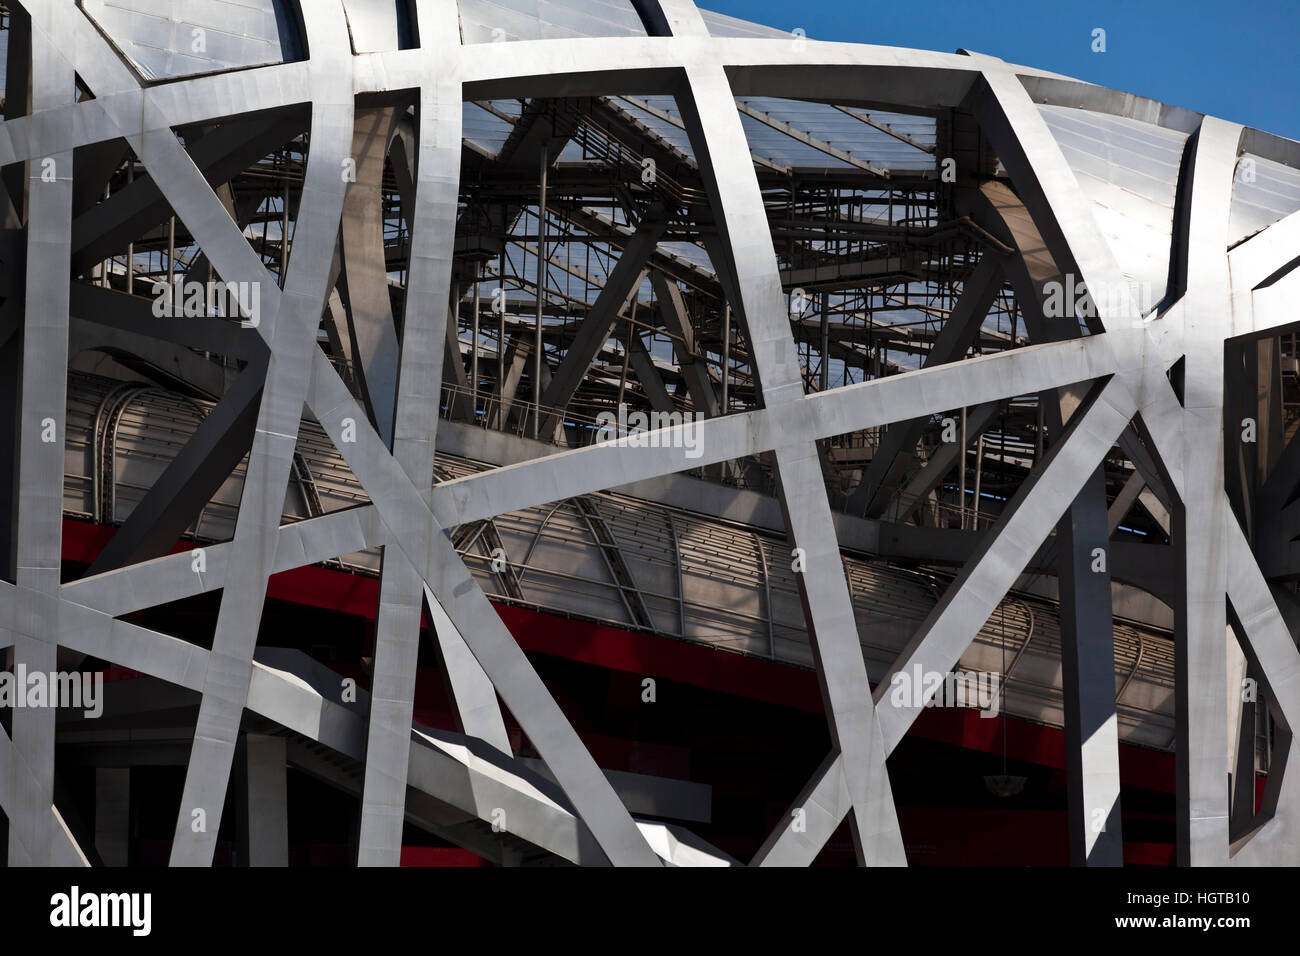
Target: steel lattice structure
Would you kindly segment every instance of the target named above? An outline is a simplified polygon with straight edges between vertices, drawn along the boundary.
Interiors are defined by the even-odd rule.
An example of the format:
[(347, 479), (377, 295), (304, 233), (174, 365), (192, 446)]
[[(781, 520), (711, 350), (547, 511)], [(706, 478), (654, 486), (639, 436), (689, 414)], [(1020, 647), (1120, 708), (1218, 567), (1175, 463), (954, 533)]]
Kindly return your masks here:
[[(1296, 319), (1300, 211), (1240, 236), (1229, 229), (1242, 156), (1298, 167), (1300, 143), (978, 54), (944, 54), (774, 36), (716, 36), (690, 0), (637, 0), (639, 36), (475, 37), (453, 0), (302, 0), (301, 16), (302, 51), (251, 52), (240, 69), (185, 62), (188, 31), (174, 28), (166, 61), (141, 59), (99, 4), (30, 0), (10, 6), (11, 35), (26, 30), (30, 85), (20, 104), (13, 39), (0, 156), (9, 197), (0, 339), (17, 348), (11, 575), (0, 586), (0, 645), (28, 669), (52, 671), (70, 654), (111, 662), (201, 695), (170, 857), (173, 865), (210, 865), (246, 711), (364, 765), (358, 862), (395, 866), (416, 790), (489, 825), (503, 811), (510, 835), (570, 862), (641, 865), (737, 863), (679, 827), (634, 819), (486, 597), (449, 533), (516, 511), (683, 473), (746, 475), (778, 494), (834, 748), (750, 863), (807, 865), (847, 818), (861, 863), (906, 864), (886, 762), (924, 706), (890, 702), (890, 674), (950, 671), (1056, 529), (1071, 777), (1071, 836), (1081, 861), (1118, 863), (1119, 773), (1109, 576), (1095, 574), (1096, 548), (1108, 549), (1107, 513), (1148, 487), (1164, 495), (1175, 581), (1179, 861), (1194, 864), (1300, 862), (1292, 729), (1300, 719), (1300, 657), (1291, 628), (1286, 558), (1261, 557), (1271, 515), (1285, 513), (1295, 454), (1277, 441), (1247, 482), (1236, 424), (1240, 342), (1271, 341)], [(745, 121), (814, 139), (748, 104), (747, 96), (834, 104), (849, 120), (868, 107), (939, 117), (930, 157), (955, 156), (956, 179), (886, 170), (821, 140), (816, 147), (856, 175), (961, 218), (965, 244), (942, 246), (953, 299), (913, 367), (900, 364), (791, 318), (790, 288), (819, 267), (845, 269), (817, 239), (794, 255), (802, 208), (839, 222), (842, 194), (775, 196)], [(932, 417), (1047, 394), (1048, 446), (1034, 454), (942, 597), (872, 692), (842, 558), (837, 512), (886, 516), (885, 470), (828, 478), (827, 446), (857, 433), (908, 457)], [(525, 100), (511, 135), (525, 138), (528, 103), (580, 103), (583, 146), (654, 194), (636, 195), (621, 223), (570, 202), (565, 218), (622, 247), (593, 308), (535, 285), (537, 343), (499, 336), (495, 373), (479, 367), (480, 310), (474, 301), (472, 365), (460, 366), (467, 289), (484, 281), (493, 208), (465, 196), (489, 185), (518, 210), (534, 200), (469, 164), (462, 104)], [(216, 405), (122, 532), (114, 554), (74, 581), (62, 578), (67, 377), (81, 316), (121, 333), (114, 355), (178, 347), (173, 379), (215, 376)], [(668, 245), (688, 241), (686, 209), (714, 268), (717, 307), (695, 332), (743, 352), (731, 395), (696, 423), (662, 427), (657, 440), (574, 441), (575, 425), (632, 394), (655, 408), (651, 361), (637, 332), (620, 354), (606, 348), (643, 282), (668, 303), (706, 281)], [(329, 677), (253, 659), (270, 576), (379, 547), (383, 555), (371, 694), (345, 701)], [(1132, 220), (1104, 220), (1047, 119), (1053, 107), (1169, 130), (1180, 145), (1162, 293), (1146, 305), (1132, 291), (1151, 271), (1131, 253), (1150, 245)], [(11, 864), (79, 864), (87, 860), (55, 805), (55, 711), (17, 709), (0, 741), (0, 790)], [(1276, 730), (1264, 803), (1230, 795), (1228, 649), (1236, 634)], [(496, 375), (498, 432), (557, 438), (543, 454), (431, 483), (445, 419), (490, 419), (479, 386)], [(157, 319), (133, 275), (142, 249), (168, 251), (153, 280), (176, 274), (178, 222), (195, 250), (182, 272), (243, 285), (242, 315)], [(283, 522), (305, 408), (347, 463), (369, 503)], [(413, 673), (422, 612), (431, 617), (463, 734), (412, 732)], [(619, 154), (617, 114), (583, 99), (673, 97), (683, 145), (648, 145), (629, 162)], [(233, 537), (170, 555), (166, 551), (216, 490), (194, 476), (205, 467), (227, 474), (248, 451)], [(220, 610), (210, 648), (128, 622), (132, 613), (220, 590)], [(279, 237), (256, 236), (228, 183), (274, 153), (261, 203), (284, 191)], [(986, 355), (978, 331), (1006, 282), (1015, 288), (1015, 324)], [(1066, 276), (1092, 290), (1092, 308), (1052, 317), (1048, 284)], [(528, 734), (558, 787), (515, 758), (500, 704)], [(705, 346), (678, 349), (679, 394), (733, 378), (691, 368)], [(172, 24), (220, 23), (229, 3), (176, 3)], [(535, 389), (532, 404), (505, 395), (506, 362)], [(1105, 464), (1127, 459), (1132, 477), (1108, 495)], [(545, 216), (535, 216), (519, 247), (547, 242)], [(248, 447), (222, 451), (236, 423), (249, 430)], [(101, 264), (136, 241), (117, 272)], [(844, 368), (840, 386), (829, 380), (833, 350)], [(659, 179), (637, 180), (651, 156)], [(921, 521), (895, 502), (894, 521)], [(549, 138), (566, 123), (553, 107)], [(541, 148), (543, 182), (555, 155)], [(516, 161), (525, 184), (539, 169)]]

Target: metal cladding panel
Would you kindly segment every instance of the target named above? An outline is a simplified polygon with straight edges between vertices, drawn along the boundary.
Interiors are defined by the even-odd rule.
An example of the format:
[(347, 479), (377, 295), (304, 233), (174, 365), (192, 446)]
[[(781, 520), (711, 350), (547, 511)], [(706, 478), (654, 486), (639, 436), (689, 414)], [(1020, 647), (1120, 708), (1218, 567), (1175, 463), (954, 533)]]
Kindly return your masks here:
[(466, 44), (506, 41), (600, 37), (646, 36), (644, 26), (630, 0), (459, 0), (462, 41)]
[(701, 9), (700, 14), (711, 36), (721, 38), (793, 38), (791, 33), (706, 10)]
[(146, 80), (166, 80), (206, 73), (274, 64), (301, 59), (302, 45), (294, 19), (285, 0), (83, 0), (84, 9)]
[(1143, 289), (1142, 306), (1148, 312), (1167, 292), (1174, 207), (1179, 170), (1187, 134), (1126, 118), (1066, 107), (1039, 105), (1039, 109), (1092, 206), (1095, 220), (1112, 247), (1126, 280)]
[(1229, 226), (1229, 244), (1233, 245), (1300, 209), (1300, 169), (1245, 152), (1239, 161), (1233, 187)]
[(403, 16), (401, 9), (404, 0), (343, 0), (354, 52), (359, 54), (399, 49), (403, 46), (401, 33)]

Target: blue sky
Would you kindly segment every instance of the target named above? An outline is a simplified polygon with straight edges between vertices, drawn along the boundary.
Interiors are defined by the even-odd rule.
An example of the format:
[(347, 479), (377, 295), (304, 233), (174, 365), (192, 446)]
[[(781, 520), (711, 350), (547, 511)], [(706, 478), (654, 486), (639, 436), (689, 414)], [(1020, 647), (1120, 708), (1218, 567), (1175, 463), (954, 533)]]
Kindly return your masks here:
[[(1069, 2), (1060, 0), (836, 0), (698, 0), (701, 7), (786, 30), (802, 27), (810, 38), (881, 44), (950, 52), (964, 48), (1138, 94), (1300, 140), (1300, 0), (1092, 0)], [(1092, 53), (1092, 30), (1098, 26), (1106, 30), (1106, 53)]]

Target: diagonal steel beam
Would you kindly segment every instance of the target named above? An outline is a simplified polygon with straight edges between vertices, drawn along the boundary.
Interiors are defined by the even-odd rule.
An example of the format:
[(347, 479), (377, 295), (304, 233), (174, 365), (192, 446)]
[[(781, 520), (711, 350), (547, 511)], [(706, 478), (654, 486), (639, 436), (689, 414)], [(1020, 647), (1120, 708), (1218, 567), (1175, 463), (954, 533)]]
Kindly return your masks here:
[[(608, 340), (617, 318), (626, 310), (644, 277), (645, 266), (667, 228), (669, 220), (663, 209), (655, 209), (647, 214), (628, 243), (574, 339), (541, 398), (541, 405), (556, 408), (566, 408), (598, 354)], [(559, 416), (549, 416), (543, 423), (540, 433), (551, 434), (559, 424)]]
[[(211, 865), (242, 713), (247, 701), (252, 664), (283, 505), (303, 404), (310, 380), (311, 356), (319, 353), (315, 339), (328, 292), (326, 287), (346, 186), (339, 173), (338, 156), (346, 156), (351, 140), (353, 101), (350, 70), (351, 58), (341, 8), (325, 5), (303, 9), (314, 65), (320, 70), (312, 116), (313, 141), (304, 180), (297, 249), (275, 313), (258, 325), (265, 335), (274, 329), (275, 355), (267, 375), (236, 526), (232, 553), (211, 653), (204, 676), (203, 693), (172, 846), (172, 865)], [(176, 143), (170, 129), (151, 134), (172, 145)], [(243, 253), (230, 250), (234, 263), (245, 258)]]
[[(128, 243), (168, 219), (169, 207), (156, 181), (146, 173), (76, 218), (72, 224), (73, 275), (84, 274), (95, 264), (114, 254), (122, 254)], [(273, 116), (229, 121), (208, 132), (191, 145), (190, 156), (208, 183), (214, 187), (224, 183), (306, 129), (307, 111), (300, 108), (288, 108)]]
[(250, 364), (239, 376), (133, 510), (130, 516), (92, 563), (86, 574), (93, 575), (166, 554), (247, 454), (254, 435), (266, 371), (265, 358)]
[[(417, 569), (401, 549), (389, 546), (384, 551), (368, 729), (358, 859), (360, 865), (399, 865), (404, 820), (422, 600), (427, 600), (451, 692), (464, 729), (509, 754), (509, 742), (491, 685), (425, 586)], [(459, 83), (447, 78), (423, 87), (419, 104), (419, 129), (412, 210), (412, 245), (399, 376), (396, 382), (396, 420), (392, 438), (393, 456), (416, 487), (427, 487), (432, 477), (446, 335), (457, 318), (436, 304), (448, 300), (458, 194), (462, 110)]]
[[(923, 367), (937, 366), (960, 360), (970, 347), (1002, 283), (1002, 267), (995, 257), (988, 255), (981, 260), (965, 285), (961, 296), (923, 363)], [(872, 518), (883, 515), (912, 458), (911, 453), (929, 420), (922, 418), (899, 423), (889, 427), (858, 486), (850, 496), (846, 510)]]
[(422, 494), (385, 451), (375, 431), (358, 423), (355, 442), (342, 443), (342, 422), (358, 407), (322, 353), (315, 358), (309, 402), (322, 425), (332, 437), (364, 487), (385, 490), (375, 496), (375, 505), (394, 543), (389, 547), (400, 547), (433, 593), (508, 707), (536, 747), (613, 864), (658, 866), (658, 860), (644, 841), (617, 796), (485, 596), (425, 504)]
[[(873, 694), (887, 754), (894, 750), (926, 703), (908, 694), (901, 700), (890, 701), (895, 675), (909, 673), (919, 666), (922, 673), (948, 673), (1049, 532), (1129, 419), (1135, 404), (1120, 380), (1112, 380), (1101, 389), (1092, 402), (1073, 417), (1066, 432), (1008, 503), (997, 523), (984, 537), (979, 548), (910, 641)], [(807, 832), (796, 841), (791, 833), (774, 834), (767, 847), (768, 856), (799, 859), (807, 853), (799, 847), (821, 846), (843, 819), (830, 812), (807, 816)], [(835, 775), (843, 773), (842, 759), (837, 753), (810, 782), (805, 792), (822, 795), (818, 805), (834, 807)]]
[[(827, 495), (817, 445), (806, 439), (778, 449), (775, 458), (788, 534), (795, 556), (794, 565), (833, 740), (844, 755), (844, 778), (851, 797), (854, 838), (860, 864), (905, 866), (906, 860), (890, 788), (878, 716), (869, 696), (870, 688)], [(689, 69), (679, 102), (709, 194), (739, 290), (749, 342), (766, 410), (804, 401), (803, 385), (761, 194), (753, 166), (743, 154), (727, 147), (745, 138), (726, 74), (720, 67)]]
[(662, 322), (672, 335), (677, 361), (695, 410), (706, 417), (715, 417), (719, 412), (719, 398), (712, 382), (707, 363), (698, 353), (695, 335), (681, 290), (676, 282), (655, 269), (650, 275)]

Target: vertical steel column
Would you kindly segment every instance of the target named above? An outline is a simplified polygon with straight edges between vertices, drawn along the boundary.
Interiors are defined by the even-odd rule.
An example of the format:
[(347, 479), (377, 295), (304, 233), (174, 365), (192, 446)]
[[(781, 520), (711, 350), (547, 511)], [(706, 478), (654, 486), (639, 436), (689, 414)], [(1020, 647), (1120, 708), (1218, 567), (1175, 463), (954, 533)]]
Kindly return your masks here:
[(959, 498), (958, 507), (962, 530), (967, 530), (966, 490), (967, 442), (967, 408), (963, 406), (961, 414), (960, 444), (961, 448), (959, 455)]
[(1123, 864), (1113, 635), (1110, 576), (1107, 567), (1108, 527), (1104, 468), (1094, 470), (1058, 527), (1063, 690), (1066, 739), (1070, 857), (1073, 865), (1118, 866)]
[(536, 287), (536, 313), (535, 350), (533, 368), (533, 438), (538, 440), (540, 429), (541, 376), (543, 343), (543, 297), (545, 285), (547, 254), (546, 243), (547, 182), (549, 166), (549, 153), (544, 148), (541, 152), (540, 166)]
[(288, 268), (289, 256), (289, 241), (288, 237), (289, 227), (289, 186), (286, 176), (282, 204), (282, 215), (281, 226), (282, 230), (281, 243), (281, 286), (283, 287)]
[(288, 836), (286, 775), (287, 759), (285, 737), (249, 733), (245, 740), (246, 788), (243, 796), (246, 802), (247, 861), (249, 866), (282, 867), (288, 865)]
[[(26, 162), (28, 214), (23, 300), (22, 365), (19, 388), (18, 462), (10, 464), (17, 476), (16, 584), (24, 593), (12, 618), (14, 664), (33, 672), (53, 673), (57, 668), (58, 603), (61, 563), (63, 473), (67, 422), (67, 365), (69, 357), (69, 287), (74, 155), (70, 149)], [(9, 775), (9, 865), (57, 865), (68, 835), (58, 832), (54, 809), (56, 707), (16, 707), (11, 716), (12, 760), (0, 762), (0, 772)], [(31, 112), (52, 114), (74, 103), (75, 71), (53, 32), (47, 32), (33, 15), (31, 34)], [(77, 15), (65, 1), (66, 14)], [(46, 162), (53, 175), (46, 179)]]
[(1233, 522), (1224, 488), (1225, 463), (1223, 325), (1231, 313), (1230, 284), (1226, 246), (1233, 177), (1242, 128), (1207, 116), (1189, 145), (1190, 185), (1183, 194), (1186, 284), (1183, 330), (1183, 495), (1175, 512), (1174, 529), (1185, 568), (1185, 591), (1175, 608), (1177, 748), (1177, 852), (1179, 865), (1223, 865), (1227, 863), (1229, 836), (1229, 782), (1227, 710), (1226, 596), (1228, 573), (1225, 555), (1228, 523)]
[(473, 300), (473, 330), (471, 367), (472, 423), (477, 421), (479, 377), (479, 360), (480, 312), (481, 304), (480, 291), (482, 275), (482, 267), (481, 262), (477, 267), (477, 272), (475, 280)]
[(828, 293), (824, 292), (820, 294), (821, 363), (819, 387), (820, 391), (826, 391), (829, 386), (829, 353), (830, 349), (829, 338)]
[[(505, 357), (506, 350), (505, 333), (505, 316), (506, 312), (505, 293), (506, 269), (507, 261), (504, 242), (499, 260), (498, 275), (498, 288), (500, 308), (498, 315), (498, 353), (497, 376), (497, 392), (504, 406), (504, 383), (506, 378)], [(505, 428), (505, 417), (503, 409), (500, 413), (500, 427)], [(498, 300), (498, 296), (494, 296), (494, 308)], [(490, 419), (486, 424), (491, 425)]]
[(722, 414), (728, 414), (730, 410), (729, 397), (730, 361), (729, 356), (731, 313), (730, 305), (724, 305), (724, 315), (722, 345), (722, 396), (721, 400)]
[[(133, 295), (134, 265), (134, 242), (128, 242), (126, 258), (126, 290), (128, 295)], [(128, 188), (134, 181), (134, 158), (129, 158), (127, 168), (127, 176)]]
[(170, 297), (174, 295), (175, 259), (175, 226), (176, 218), (173, 214), (169, 219), (168, 236), (168, 268), (167, 275), (168, 291), (167, 295)]

